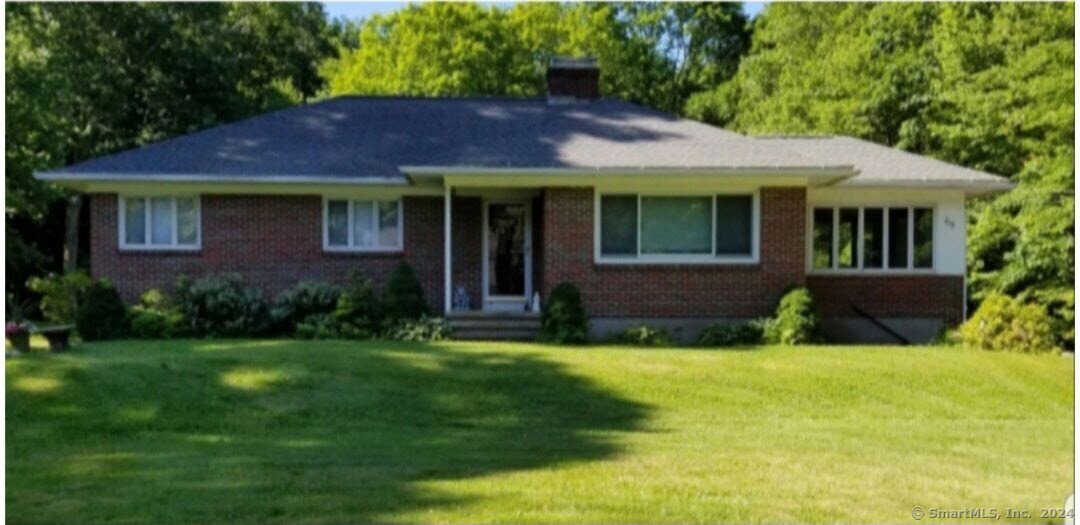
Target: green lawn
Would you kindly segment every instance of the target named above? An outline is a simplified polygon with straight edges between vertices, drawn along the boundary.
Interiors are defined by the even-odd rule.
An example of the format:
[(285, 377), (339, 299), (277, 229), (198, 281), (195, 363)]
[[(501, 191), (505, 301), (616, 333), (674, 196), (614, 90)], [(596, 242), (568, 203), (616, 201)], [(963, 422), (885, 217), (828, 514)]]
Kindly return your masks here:
[(11, 523), (102, 522), (204, 523), (322, 522), (907, 522), (913, 507), (1031, 509), (1060, 506), (1072, 486), (1073, 358), (1000, 354), (937, 348), (769, 348), (739, 351), (555, 347), (519, 344), (418, 344), (281, 341), (131, 342), (84, 344), (65, 356), (36, 353), (7, 360), (7, 517)]

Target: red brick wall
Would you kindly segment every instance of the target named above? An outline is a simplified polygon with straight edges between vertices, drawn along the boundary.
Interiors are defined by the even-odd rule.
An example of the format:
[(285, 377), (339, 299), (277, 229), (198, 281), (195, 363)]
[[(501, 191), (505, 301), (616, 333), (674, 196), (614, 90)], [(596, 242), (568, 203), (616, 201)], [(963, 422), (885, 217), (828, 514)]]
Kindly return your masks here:
[(91, 198), (91, 273), (96, 277), (106, 277), (113, 281), (126, 301), (134, 301), (142, 291), (155, 287), (170, 290), (178, 274), (193, 276), (224, 272), (239, 272), (247, 283), (261, 289), (268, 298), (303, 279), (343, 283), (352, 268), (360, 268), (380, 286), (395, 266), (404, 260), (413, 267), (425, 289), (426, 296), (434, 311), (441, 312), (443, 307), (443, 198), (404, 198), (404, 252), (391, 254), (327, 253), (322, 248), (322, 202), (319, 196), (268, 196), (202, 195), (202, 244), (201, 252), (134, 252), (118, 250), (117, 199), (116, 194), (93, 194)]
[(828, 276), (812, 275), (807, 277), (807, 284), (822, 316), (827, 317), (859, 317), (850, 305), (854, 304), (864, 311), (876, 317), (903, 317), (940, 318), (952, 326), (963, 321), (964, 282), (963, 276), (918, 275), (906, 276)]
[[(480, 197), (454, 197), (452, 204), (452, 241), (453, 245), (452, 256), (452, 294), (458, 286), (465, 286), (473, 309), (480, 309), (482, 301), (482, 202)], [(441, 218), (437, 224), (438, 229), (444, 228)]]
[(580, 287), (587, 310), (592, 317), (755, 317), (769, 315), (785, 288), (805, 283), (805, 188), (781, 188), (763, 189), (761, 193), (761, 261), (755, 265), (600, 265), (594, 263), (593, 190), (577, 188), (552, 188), (544, 191), (543, 232), (543, 271), (544, 297), (561, 281), (571, 281)]
[[(604, 317), (756, 317), (770, 314), (781, 293), (790, 285), (807, 284), (825, 317), (852, 317), (851, 301), (873, 315), (887, 317), (940, 317), (953, 324), (962, 320), (964, 282), (961, 276), (805, 276), (805, 190), (798, 188), (762, 189), (761, 262), (756, 265), (688, 265), (606, 266), (593, 263), (593, 194), (591, 189), (551, 188), (534, 205), (534, 282), (545, 298), (557, 283), (570, 280), (580, 287), (590, 315)], [(327, 253), (322, 250), (322, 204), (319, 196), (238, 196), (206, 195), (202, 196), (203, 246), (201, 252), (121, 252), (118, 248), (116, 194), (91, 195), (91, 274), (112, 279), (125, 299), (133, 302), (143, 290), (156, 287), (170, 290), (177, 275), (201, 276), (209, 273), (236, 272), (269, 297), (303, 279), (343, 282), (352, 268), (362, 268), (379, 286), (402, 259), (410, 263), (420, 278), (434, 312), (443, 311), (443, 201), (441, 197), (409, 197), (404, 200), (404, 252), (395, 254)], [(453, 285), (465, 285), (476, 309), (481, 302), (481, 199), (454, 198)]]

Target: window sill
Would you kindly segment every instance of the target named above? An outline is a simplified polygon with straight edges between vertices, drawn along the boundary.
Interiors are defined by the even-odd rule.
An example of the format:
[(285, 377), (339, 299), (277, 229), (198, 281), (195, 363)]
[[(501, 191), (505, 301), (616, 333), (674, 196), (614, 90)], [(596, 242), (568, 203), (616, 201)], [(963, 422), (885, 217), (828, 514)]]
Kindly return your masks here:
[(323, 253), (330, 255), (355, 256), (359, 255), (364, 256), (390, 256), (403, 254), (404, 250), (400, 248), (388, 249), (366, 249), (344, 248), (333, 248), (323, 247)]
[(807, 275), (814, 276), (874, 276), (882, 277), (897, 276), (914, 276), (937, 275), (934, 269), (849, 269), (843, 270), (839, 269), (833, 270), (823, 270), (820, 269), (807, 271)]
[(760, 265), (760, 259), (733, 259), (704, 258), (700, 259), (594, 259), (594, 264), (598, 266), (607, 267), (663, 267), (686, 266), (731, 267), (755, 267)]
[(201, 254), (201, 247), (190, 247), (170, 246), (166, 247), (128, 246), (118, 248), (118, 252), (122, 255), (197, 255)]

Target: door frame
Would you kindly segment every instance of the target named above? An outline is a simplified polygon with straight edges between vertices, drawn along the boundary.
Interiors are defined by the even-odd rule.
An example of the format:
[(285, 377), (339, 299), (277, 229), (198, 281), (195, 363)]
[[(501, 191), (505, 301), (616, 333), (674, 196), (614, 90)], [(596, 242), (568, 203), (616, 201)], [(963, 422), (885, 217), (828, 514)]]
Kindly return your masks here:
[[(481, 235), (482, 241), (482, 278), (481, 282), (482, 290), (482, 310), (493, 310), (502, 308), (492, 308), (493, 304), (503, 305), (510, 307), (520, 303), (522, 312), (528, 304), (533, 293), (532, 220), (532, 198), (485, 198), (482, 201)], [(490, 206), (499, 204), (515, 204), (524, 206), (524, 229), (525, 233), (523, 250), (524, 254), (524, 296), (489, 295), (489, 273), (490, 269), (489, 258), (489, 212)]]

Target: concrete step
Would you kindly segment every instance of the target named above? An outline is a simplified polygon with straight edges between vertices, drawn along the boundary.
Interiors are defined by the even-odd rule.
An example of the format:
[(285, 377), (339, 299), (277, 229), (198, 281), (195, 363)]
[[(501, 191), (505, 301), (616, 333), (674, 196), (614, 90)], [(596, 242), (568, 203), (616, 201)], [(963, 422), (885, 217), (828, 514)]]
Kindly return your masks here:
[(446, 318), (451, 320), (460, 319), (540, 319), (540, 313), (517, 311), (494, 311), (472, 310), (461, 310), (449, 313)]
[(524, 341), (537, 339), (541, 328), (541, 318), (537, 313), (520, 312), (462, 311), (449, 314), (447, 320), (453, 330), (454, 339), (471, 340), (513, 340)]
[(453, 338), (461, 340), (502, 341), (529, 341), (536, 340), (539, 334), (539, 330), (483, 329), (472, 329), (461, 331), (455, 329), (453, 333)]
[(482, 329), (524, 329), (539, 330), (542, 322), (538, 319), (479, 319), (471, 318), (469, 319), (453, 319), (448, 322), (455, 330)]

